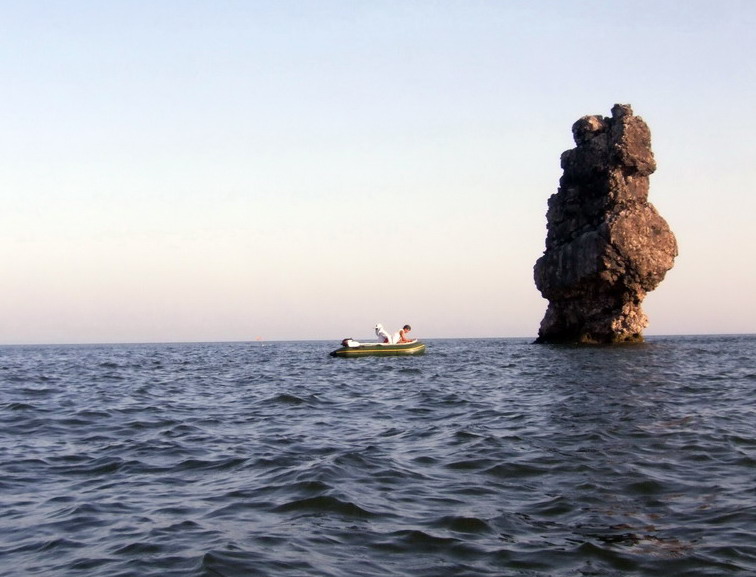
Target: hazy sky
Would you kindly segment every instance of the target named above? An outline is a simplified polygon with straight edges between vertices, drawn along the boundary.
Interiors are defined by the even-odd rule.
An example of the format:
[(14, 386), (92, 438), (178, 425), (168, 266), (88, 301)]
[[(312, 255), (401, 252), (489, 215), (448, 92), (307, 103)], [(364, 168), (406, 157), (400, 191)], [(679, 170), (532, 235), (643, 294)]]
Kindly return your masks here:
[(664, 282), (644, 301), (651, 334), (756, 332), (754, 232), (756, 213), (756, 2), (744, 0), (520, 1), (325, 1), (78, 1), (0, 1), (0, 343), (44, 343), (367, 338), (378, 320), (392, 330), (409, 321), (417, 337), (535, 337), (546, 305), (534, 285), (532, 267), (544, 250), (547, 198), (558, 189), (560, 153), (573, 146), (571, 124), (585, 114), (609, 114), (614, 103), (628, 103), (650, 126), (658, 170), (651, 178), (650, 199), (676, 234), (681, 254)]

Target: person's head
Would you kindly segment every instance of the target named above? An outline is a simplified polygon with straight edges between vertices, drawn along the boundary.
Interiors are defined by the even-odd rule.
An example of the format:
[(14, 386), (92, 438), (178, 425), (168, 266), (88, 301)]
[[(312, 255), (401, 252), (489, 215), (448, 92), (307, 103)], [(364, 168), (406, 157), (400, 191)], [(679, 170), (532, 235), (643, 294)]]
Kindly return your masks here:
[(407, 324), (405, 326), (404, 324), (403, 330), (407, 332), (411, 331), (411, 326)]

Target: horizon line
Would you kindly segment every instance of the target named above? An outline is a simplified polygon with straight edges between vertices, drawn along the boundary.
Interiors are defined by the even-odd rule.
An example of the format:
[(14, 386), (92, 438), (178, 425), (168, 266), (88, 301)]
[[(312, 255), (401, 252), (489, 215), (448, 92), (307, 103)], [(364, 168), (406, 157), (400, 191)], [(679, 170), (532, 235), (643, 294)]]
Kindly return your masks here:
[[(310, 342), (338, 342), (339, 339), (326, 338), (318, 339), (306, 339), (300, 338), (288, 339), (284, 338), (276, 339), (264, 339), (256, 338), (248, 340), (176, 340), (154, 341), (145, 340), (123, 341), (62, 342), (50, 342), (0, 343), (0, 347), (32, 347), (77, 346), (114, 346), (137, 345), (168, 345), (209, 344), (248, 344)], [(644, 335), (644, 338), (655, 337), (661, 338), (670, 337), (692, 337), (709, 336), (713, 337), (738, 336), (756, 336), (756, 333), (658, 333)], [(537, 335), (530, 336), (505, 336), (483, 337), (430, 337), (426, 339), (417, 339), (426, 341), (443, 340), (503, 340), (536, 339)]]

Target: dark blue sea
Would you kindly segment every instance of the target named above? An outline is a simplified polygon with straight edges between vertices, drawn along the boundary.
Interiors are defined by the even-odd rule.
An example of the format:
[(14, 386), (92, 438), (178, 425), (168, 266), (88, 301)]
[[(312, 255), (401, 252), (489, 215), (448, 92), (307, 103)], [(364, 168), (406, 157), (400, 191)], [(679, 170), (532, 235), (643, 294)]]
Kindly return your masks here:
[(338, 342), (293, 342), (0, 347), (0, 567), (7, 576), (197, 577), (522, 576), (534, 577), (756, 575), (756, 336), (704, 336), (696, 337), (649, 337), (645, 344), (611, 347), (535, 346), (525, 339), (429, 340), (426, 356), (343, 359), (328, 357)]

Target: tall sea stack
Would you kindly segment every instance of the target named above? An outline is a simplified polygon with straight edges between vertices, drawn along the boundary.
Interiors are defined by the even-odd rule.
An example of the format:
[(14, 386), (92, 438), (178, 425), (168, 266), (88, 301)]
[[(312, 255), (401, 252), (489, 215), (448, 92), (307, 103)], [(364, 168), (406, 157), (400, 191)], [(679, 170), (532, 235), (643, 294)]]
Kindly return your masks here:
[(595, 115), (582, 117), (572, 127), (576, 147), (563, 153), (561, 159), (562, 175), (557, 193), (548, 199), (546, 250), (533, 267), (536, 287), (549, 302), (536, 343), (611, 343), (643, 341), (642, 331), (649, 323), (640, 306), (647, 293), (657, 287), (671, 268), (677, 255), (676, 239), (665, 221), (648, 201), (649, 177), (656, 169), (648, 125), (627, 105), (615, 104), (610, 118)]

